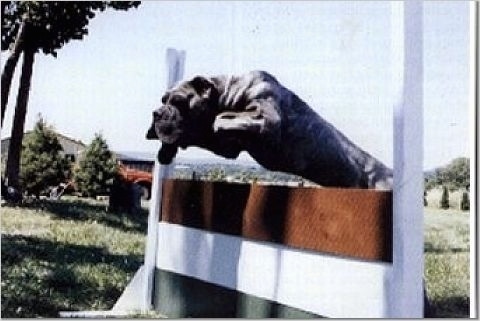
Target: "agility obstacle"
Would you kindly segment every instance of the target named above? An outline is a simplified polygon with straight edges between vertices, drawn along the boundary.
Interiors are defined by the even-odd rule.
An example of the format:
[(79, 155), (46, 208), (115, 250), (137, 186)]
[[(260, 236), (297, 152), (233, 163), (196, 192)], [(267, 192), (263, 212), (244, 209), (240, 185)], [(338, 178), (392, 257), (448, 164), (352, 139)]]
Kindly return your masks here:
[[(172, 167), (156, 165), (154, 179), (155, 194), (152, 199), (146, 255), (143, 277), (144, 295), (143, 308), (155, 310), (169, 317), (353, 317), (423, 317), (423, 223), (422, 134), (422, 65), (422, 4), (418, 2), (391, 3), (392, 25), (393, 83), (398, 84), (394, 109), (394, 192), (386, 192), (366, 190), (302, 188), (168, 180)], [(178, 61), (169, 65), (179, 67)]]
[(192, 181), (164, 180), (161, 210), (158, 226), (157, 256), (155, 267), (155, 296), (153, 305), (156, 310), (170, 317), (248, 317), (258, 318), (285, 317), (305, 318), (322, 316), (347, 317), (383, 316), (388, 302), (378, 302), (387, 296), (384, 285), (392, 258), (391, 237), (392, 192), (257, 185)]
[[(394, 111), (394, 187), (392, 192), (352, 189), (289, 187), (174, 180), (169, 179), (173, 166), (155, 165), (144, 263), (109, 314), (117, 315), (135, 311), (155, 311), (167, 317), (279, 317), (283, 318), (336, 317), (423, 317), (423, 252), (422, 97), (422, 33), (422, 3), (418, 1), (391, 2), (393, 84), (397, 84)], [(170, 49), (167, 53), (169, 87), (182, 78), (185, 53)]]

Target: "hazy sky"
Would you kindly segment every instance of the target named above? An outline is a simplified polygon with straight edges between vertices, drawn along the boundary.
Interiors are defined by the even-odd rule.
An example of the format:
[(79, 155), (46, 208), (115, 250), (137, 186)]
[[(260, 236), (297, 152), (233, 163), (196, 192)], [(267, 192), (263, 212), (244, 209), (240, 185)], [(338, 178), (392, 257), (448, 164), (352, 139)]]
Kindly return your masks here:
[[(26, 128), (31, 129), (39, 112), (61, 133), (89, 144), (95, 132), (101, 132), (114, 151), (157, 152), (159, 142), (145, 140), (145, 133), (150, 124), (152, 110), (160, 106), (160, 99), (166, 87), (165, 51), (169, 47), (186, 50), (185, 79), (200, 74), (242, 73), (253, 69), (263, 69), (275, 75), (279, 81), (295, 92), (320, 114), (361, 147), (391, 167), (393, 161), (391, 69), (390, 35), (390, 4), (386, 2), (300, 2), (296, 1), (232, 2), (144, 1), (138, 8), (125, 12), (110, 11), (98, 14), (90, 23), (88, 36), (82, 41), (73, 41), (59, 51), (57, 59), (42, 54), (36, 55)], [(425, 136), (424, 165), (426, 169), (445, 164), (456, 156), (469, 156), (468, 109), (468, 78), (469, 30), (468, 2), (425, 2), (424, 11), (424, 98)], [(2, 136), (10, 136), (12, 107), (17, 92), (14, 84)], [(194, 148), (179, 153), (181, 157), (209, 157), (213, 154)], [(2, 52), (2, 69), (5, 56)]]

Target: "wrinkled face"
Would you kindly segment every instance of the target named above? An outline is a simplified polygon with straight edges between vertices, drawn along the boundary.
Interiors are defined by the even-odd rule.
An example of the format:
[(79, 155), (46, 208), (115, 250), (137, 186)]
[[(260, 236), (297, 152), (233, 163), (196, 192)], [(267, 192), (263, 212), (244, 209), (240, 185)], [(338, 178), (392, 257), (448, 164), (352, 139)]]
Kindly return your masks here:
[(153, 122), (147, 134), (147, 138), (152, 139), (158, 138), (164, 143), (176, 145), (184, 148), (191, 145), (196, 145), (212, 132), (211, 128), (216, 114), (216, 105), (215, 100), (218, 96), (212, 83), (205, 78), (197, 77), (194, 80), (182, 83), (176, 87), (166, 92), (162, 98), (162, 106), (153, 112)]

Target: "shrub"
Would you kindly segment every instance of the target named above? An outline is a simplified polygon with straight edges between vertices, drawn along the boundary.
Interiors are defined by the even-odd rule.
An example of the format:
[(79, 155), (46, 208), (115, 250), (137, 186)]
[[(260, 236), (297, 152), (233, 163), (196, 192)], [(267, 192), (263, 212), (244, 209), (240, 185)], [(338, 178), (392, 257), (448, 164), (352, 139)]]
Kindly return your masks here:
[(96, 134), (94, 139), (87, 147), (80, 158), (77, 166), (74, 172), (74, 179), (78, 190), (82, 195), (90, 197), (95, 197), (102, 194), (108, 194), (113, 182), (114, 177), (118, 171), (118, 167), (112, 153), (109, 148), (105, 140), (100, 134)]
[(23, 190), (29, 194), (38, 196), (47, 192), (49, 187), (57, 185), (67, 179), (70, 174), (70, 163), (66, 160), (62, 154), (63, 148), (59, 142), (56, 134), (52, 127), (48, 126), (44, 120), (40, 117), (35, 126), (32, 133), (26, 136), (23, 143), (23, 149), (21, 158), (20, 177), (20, 182)]
[(448, 209), (449, 207), (449, 195), (448, 188), (445, 186), (443, 186), (443, 190), (440, 202), (440, 208), (444, 209)]
[(469, 201), (469, 195), (467, 191), (464, 191), (462, 194), (462, 196), (460, 204), (460, 209), (464, 211), (468, 211), (469, 209), (470, 202)]

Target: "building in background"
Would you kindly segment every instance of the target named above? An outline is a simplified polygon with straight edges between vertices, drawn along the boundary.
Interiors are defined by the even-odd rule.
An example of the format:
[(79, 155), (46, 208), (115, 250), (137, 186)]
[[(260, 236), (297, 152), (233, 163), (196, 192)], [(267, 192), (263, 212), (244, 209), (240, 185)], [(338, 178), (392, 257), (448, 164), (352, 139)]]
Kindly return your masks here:
[[(82, 141), (73, 139), (64, 135), (57, 133), (57, 137), (63, 149), (62, 153), (65, 157), (73, 163), (77, 161), (79, 154), (85, 150), (86, 146)], [(2, 161), (6, 161), (10, 142), (10, 137), (1, 140), (1, 157)], [(32, 131), (27, 131), (24, 136), (24, 138), (31, 135)]]

